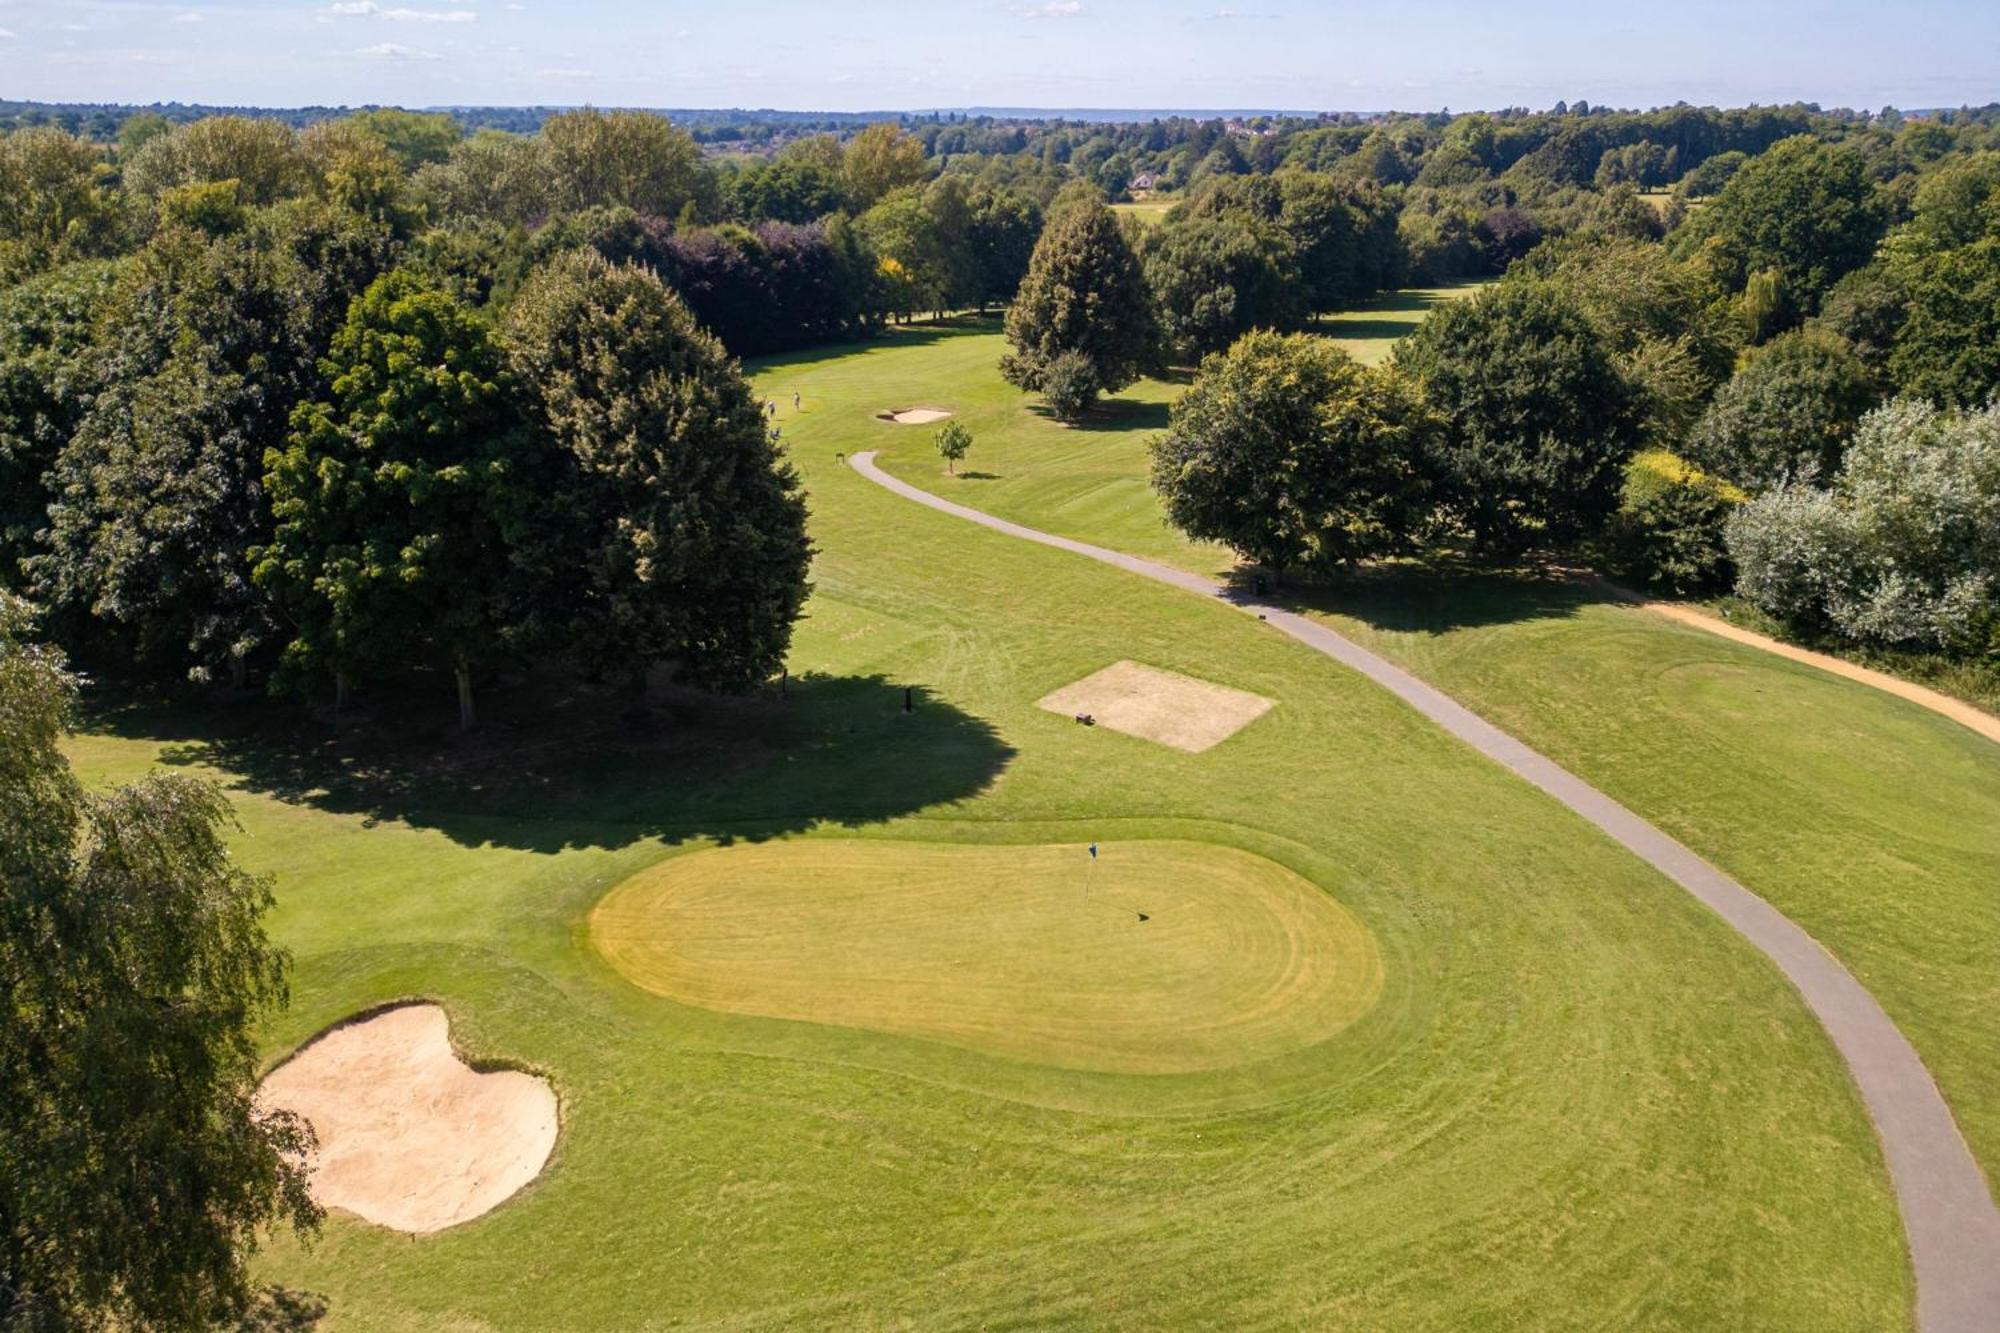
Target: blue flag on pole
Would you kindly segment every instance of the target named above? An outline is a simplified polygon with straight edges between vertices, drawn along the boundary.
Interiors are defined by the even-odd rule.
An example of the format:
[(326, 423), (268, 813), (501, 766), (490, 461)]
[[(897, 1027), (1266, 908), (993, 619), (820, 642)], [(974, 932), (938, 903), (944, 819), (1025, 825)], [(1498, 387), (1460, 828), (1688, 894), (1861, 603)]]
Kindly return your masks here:
[(1098, 845), (1094, 842), (1089, 845), (1089, 854), (1092, 860), (1096, 859), (1098, 855)]

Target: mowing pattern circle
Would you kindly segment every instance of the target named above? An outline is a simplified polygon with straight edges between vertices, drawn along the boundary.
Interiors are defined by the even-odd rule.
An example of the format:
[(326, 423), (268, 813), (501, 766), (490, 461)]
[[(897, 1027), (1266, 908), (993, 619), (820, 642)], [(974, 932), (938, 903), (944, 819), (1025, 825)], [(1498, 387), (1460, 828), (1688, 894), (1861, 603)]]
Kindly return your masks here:
[(1212, 844), (1166, 841), (1107, 844), (1094, 863), (1082, 845), (970, 846), (870, 840), (803, 839), (702, 851), (669, 860), (613, 888), (591, 916), (591, 938), (614, 967), (647, 991), (714, 1010), (859, 1028), (923, 1038), (1055, 1067), (1125, 1073), (1182, 1073), (1218, 1069), (1285, 1054), (1324, 1041), (1365, 1013), (1381, 991), (1381, 957), (1367, 929), (1319, 887), (1267, 859)]

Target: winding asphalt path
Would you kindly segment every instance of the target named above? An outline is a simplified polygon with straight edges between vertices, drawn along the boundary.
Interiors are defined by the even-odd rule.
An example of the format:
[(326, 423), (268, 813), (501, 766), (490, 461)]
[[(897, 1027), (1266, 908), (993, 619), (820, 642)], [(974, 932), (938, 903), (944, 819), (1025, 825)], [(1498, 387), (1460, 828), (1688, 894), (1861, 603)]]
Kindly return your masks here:
[(1227, 585), (1137, 557), (1031, 529), (940, 498), (882, 472), (871, 449), (848, 460), (859, 474), (904, 498), (1017, 538), (1067, 551), (1206, 597), (1220, 598), (1374, 681), (1458, 738), (1574, 810), (1707, 905), (1773, 961), (1803, 996), (1846, 1061), (1875, 1123), (1905, 1223), (1916, 1278), (1918, 1322), (1924, 1333), (1991, 1333), (2000, 1327), (2000, 1210), (1934, 1082), (1917, 1054), (1876, 1001), (1829, 952), (1760, 897), (1612, 799), (1414, 676), (1318, 622), (1253, 600)]

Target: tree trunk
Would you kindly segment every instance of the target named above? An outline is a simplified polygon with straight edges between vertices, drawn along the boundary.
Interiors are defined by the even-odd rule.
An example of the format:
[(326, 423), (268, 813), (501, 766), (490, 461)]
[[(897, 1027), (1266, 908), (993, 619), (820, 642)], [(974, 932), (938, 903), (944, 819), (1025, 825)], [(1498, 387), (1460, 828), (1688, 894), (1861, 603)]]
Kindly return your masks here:
[(460, 727), (462, 731), (469, 731), (477, 724), (469, 666), (462, 656), (454, 660), (454, 673), (457, 687)]

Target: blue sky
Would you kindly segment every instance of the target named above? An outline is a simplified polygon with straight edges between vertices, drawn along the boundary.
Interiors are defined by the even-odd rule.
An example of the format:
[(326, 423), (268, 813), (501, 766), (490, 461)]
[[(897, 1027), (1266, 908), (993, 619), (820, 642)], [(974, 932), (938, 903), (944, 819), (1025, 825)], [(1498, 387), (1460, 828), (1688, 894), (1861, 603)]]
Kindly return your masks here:
[(1579, 0), (1543, 3), (1239, 0), (931, 0), (927, 3), (819, 0), (234, 0), (0, 0), (0, 96), (76, 100), (238, 103), (565, 104), (768, 107), (852, 110), (968, 106), (1404, 109), (1546, 106), (1559, 98), (1627, 105), (1817, 101), (1827, 105), (1914, 107), (2000, 100), (2000, 0), (1942, 0), (1613, 4)]

